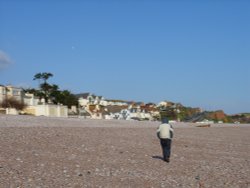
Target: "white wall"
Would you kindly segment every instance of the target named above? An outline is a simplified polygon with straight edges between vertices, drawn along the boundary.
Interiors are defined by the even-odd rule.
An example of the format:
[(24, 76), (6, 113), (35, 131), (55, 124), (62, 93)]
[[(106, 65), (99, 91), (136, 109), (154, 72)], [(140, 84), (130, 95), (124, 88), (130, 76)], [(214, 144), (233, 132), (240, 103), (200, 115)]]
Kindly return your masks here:
[(67, 106), (55, 105), (38, 105), (33, 107), (35, 107), (35, 114), (36, 116), (40, 116), (57, 117), (68, 117), (68, 110)]
[(33, 106), (38, 105), (39, 101), (39, 99), (38, 98), (33, 95), (35, 94), (27, 94), (29, 93), (25, 94), (24, 99), (24, 103), (28, 105), (29, 106)]
[(6, 108), (6, 114), (11, 115), (18, 115), (18, 111), (16, 109), (12, 108)]

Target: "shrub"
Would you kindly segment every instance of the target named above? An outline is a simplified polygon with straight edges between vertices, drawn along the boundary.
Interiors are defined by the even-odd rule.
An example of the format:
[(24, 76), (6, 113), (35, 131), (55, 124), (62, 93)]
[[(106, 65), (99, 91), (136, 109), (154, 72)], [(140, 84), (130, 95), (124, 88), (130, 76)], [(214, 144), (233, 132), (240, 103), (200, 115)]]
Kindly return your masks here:
[(22, 109), (26, 108), (26, 104), (22, 102), (17, 100), (18, 99), (12, 98), (6, 98), (8, 99), (4, 99), (0, 104), (1, 107), (4, 108), (14, 108), (18, 110), (24, 110)]

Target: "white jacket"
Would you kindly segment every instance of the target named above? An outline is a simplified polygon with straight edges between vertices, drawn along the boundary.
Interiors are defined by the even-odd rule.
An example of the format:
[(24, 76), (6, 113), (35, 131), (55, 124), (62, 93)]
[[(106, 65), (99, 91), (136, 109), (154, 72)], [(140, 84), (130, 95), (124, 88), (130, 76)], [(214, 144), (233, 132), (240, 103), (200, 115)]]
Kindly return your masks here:
[(174, 131), (171, 125), (169, 124), (162, 124), (158, 127), (157, 132), (157, 134), (158, 138), (163, 139), (172, 139), (173, 137), (173, 133)]

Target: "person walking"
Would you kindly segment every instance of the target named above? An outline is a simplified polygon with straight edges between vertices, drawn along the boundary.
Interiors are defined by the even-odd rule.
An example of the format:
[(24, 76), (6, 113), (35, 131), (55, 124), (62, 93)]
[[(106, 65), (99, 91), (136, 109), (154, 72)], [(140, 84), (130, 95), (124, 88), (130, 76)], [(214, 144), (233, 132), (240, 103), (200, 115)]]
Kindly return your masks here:
[(167, 118), (165, 117), (163, 117), (162, 120), (162, 124), (160, 125), (159, 126), (157, 130), (157, 136), (160, 140), (161, 148), (162, 146), (163, 157), (164, 161), (169, 162), (170, 162), (171, 146), (173, 135), (174, 131), (172, 126), (169, 123)]

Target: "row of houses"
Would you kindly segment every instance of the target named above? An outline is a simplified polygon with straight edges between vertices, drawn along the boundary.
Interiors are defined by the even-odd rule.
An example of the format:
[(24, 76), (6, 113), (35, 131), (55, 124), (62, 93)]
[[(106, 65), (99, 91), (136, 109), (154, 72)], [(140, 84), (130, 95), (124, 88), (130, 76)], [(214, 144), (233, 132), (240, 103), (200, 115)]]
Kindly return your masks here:
[(119, 100), (108, 100), (101, 96), (97, 96), (93, 94), (89, 93), (82, 93), (84, 94), (80, 94), (76, 95), (78, 99), (79, 103), (79, 116), (84, 118), (105, 119), (109, 119), (138, 120), (154, 120), (156, 116), (160, 115), (155, 104), (151, 103), (147, 104), (145, 104), (141, 102), (135, 102)]
[(25, 103), (26, 108), (20, 112), (14, 109), (6, 109), (0, 108), (0, 112), (8, 114), (20, 114), (20, 113), (33, 115), (38, 116), (65, 117), (73, 115), (81, 118), (102, 119), (113, 119), (136, 120), (155, 120), (159, 115), (159, 107), (164, 106), (170, 106), (174, 104), (170, 102), (165, 101), (161, 102), (157, 105), (153, 103), (144, 104), (143, 102), (138, 102), (119, 100), (114, 100), (106, 99), (102, 96), (98, 96), (91, 93), (84, 93), (75, 95), (78, 99), (78, 106), (74, 106), (70, 109), (66, 106), (61, 105), (49, 104), (45, 103), (45, 100), (38, 98), (32, 94), (23, 92), (23, 89), (17, 87), (0, 85), (0, 103), (4, 100), (8, 98), (14, 98), (18, 101)]
[(22, 88), (15, 87), (10, 85), (6, 86), (0, 85), (0, 103), (1, 103), (5, 100), (13, 99), (21, 103), (25, 104), (26, 108), (21, 111), (14, 108), (1, 108), (0, 106), (0, 113), (16, 115), (21, 113), (22, 114), (28, 114), (38, 116), (62, 117), (68, 117), (68, 110), (67, 106), (50, 104), (46, 104), (44, 99), (41, 100), (33, 95), (29, 93), (25, 93)]

